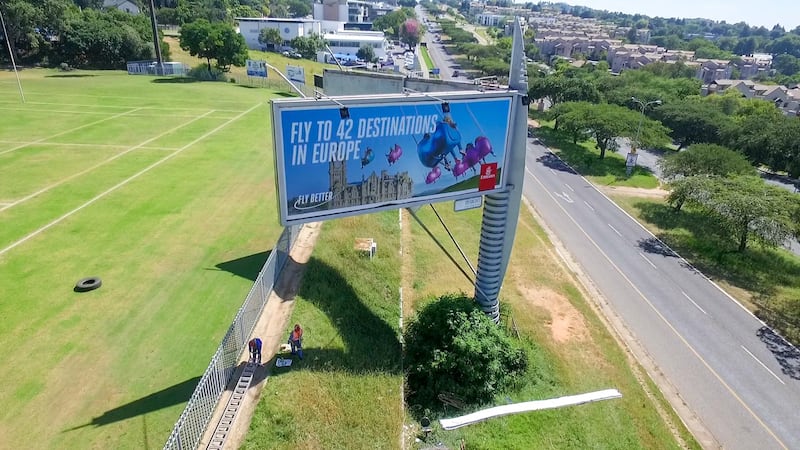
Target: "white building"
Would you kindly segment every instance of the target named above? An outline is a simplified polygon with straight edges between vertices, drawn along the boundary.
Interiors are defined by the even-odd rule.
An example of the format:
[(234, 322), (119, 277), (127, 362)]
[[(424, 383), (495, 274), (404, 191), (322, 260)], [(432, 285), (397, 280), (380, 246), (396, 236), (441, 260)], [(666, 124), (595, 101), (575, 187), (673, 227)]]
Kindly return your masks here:
[(266, 46), (261, 44), (258, 40), (259, 35), (262, 29), (277, 29), (284, 41), (280, 48), (281, 49), (289, 47), (289, 41), (300, 36), (307, 36), (313, 33), (322, 35), (321, 25), (319, 21), (311, 19), (277, 18), (237, 18), (236, 20), (239, 24), (239, 33), (244, 37), (247, 44), (250, 49), (266, 50)]
[(353, 23), (370, 23), (377, 18), (398, 8), (397, 7), (383, 2), (362, 0), (316, 0), (313, 4), (313, 17), (318, 20), (327, 21), (335, 21)]
[[(331, 50), (335, 54), (345, 56), (345, 59), (354, 59), (357, 53), (361, 47), (366, 46), (372, 47), (374, 53), (377, 58), (382, 60), (387, 58), (388, 53), (388, 42), (385, 38), (383, 32), (365, 31), (343, 31), (341, 32), (324, 34), (323, 37)], [(326, 62), (326, 52), (321, 52), (317, 59), (322, 62)]]

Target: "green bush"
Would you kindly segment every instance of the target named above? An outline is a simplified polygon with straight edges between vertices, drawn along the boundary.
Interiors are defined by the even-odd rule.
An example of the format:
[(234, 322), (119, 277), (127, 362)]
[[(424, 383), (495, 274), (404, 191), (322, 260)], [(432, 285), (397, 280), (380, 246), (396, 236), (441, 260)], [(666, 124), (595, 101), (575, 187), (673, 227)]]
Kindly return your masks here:
[(201, 64), (194, 67), (188, 72), (187, 76), (195, 79), (201, 81), (219, 81), (224, 82), (228, 80), (224, 72), (216, 67), (212, 67), (210, 72), (207, 64)]
[(461, 294), (451, 294), (433, 301), (425, 306), (410, 323), (405, 333), (408, 398), (409, 405), (419, 405), (432, 411), (441, 410), (442, 405), (437, 396), (442, 393), (454, 394), (466, 403), (473, 405), (487, 403), (498, 393), (511, 386), (515, 378), (524, 373), (528, 365), (527, 356), (523, 349), (506, 334), (503, 328), (493, 323), (478, 307), (474, 300)]

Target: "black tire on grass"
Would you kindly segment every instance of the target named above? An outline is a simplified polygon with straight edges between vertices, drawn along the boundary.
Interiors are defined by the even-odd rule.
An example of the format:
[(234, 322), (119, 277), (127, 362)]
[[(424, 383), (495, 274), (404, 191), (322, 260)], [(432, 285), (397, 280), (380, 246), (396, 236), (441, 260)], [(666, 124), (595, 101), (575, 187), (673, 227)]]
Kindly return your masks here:
[(98, 277), (89, 277), (81, 279), (77, 282), (74, 288), (74, 292), (86, 292), (94, 290), (98, 288), (102, 285), (102, 280)]

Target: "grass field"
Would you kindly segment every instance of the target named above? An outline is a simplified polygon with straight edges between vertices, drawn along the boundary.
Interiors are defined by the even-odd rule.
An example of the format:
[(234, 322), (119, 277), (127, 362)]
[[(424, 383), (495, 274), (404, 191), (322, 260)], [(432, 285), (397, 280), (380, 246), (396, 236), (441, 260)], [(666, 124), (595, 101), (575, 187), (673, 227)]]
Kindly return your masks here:
[[(113, 72), (69, 72), (26, 70), (21, 72), (27, 103), (21, 104), (12, 72), (0, 72), (0, 318), (0, 377), (5, 387), (0, 390), (0, 448), (161, 448), (253, 281), (254, 274), (232, 269), (242, 257), (261, 263), (280, 232), (275, 213), (267, 90), (252, 90), (231, 84), (180, 83)], [(86, 293), (73, 293), (74, 282), (89, 275), (102, 277), (102, 288)]]
[[(275, 205), (267, 91), (226, 83), (177, 83), (120, 73), (23, 71), (27, 103), (19, 103), (12, 73), (0, 73), (0, 279), (1, 293), (0, 374), (7, 388), (0, 391), (0, 448), (161, 448), (279, 232)], [(413, 441), (415, 423), (403, 408), (400, 321), (409, 318), (419, 303), (444, 292), (471, 291), (470, 285), (418, 225), (406, 218), (401, 228), (397, 211), (326, 222), (303, 281), (292, 320), (305, 324), (307, 359), (292, 370), (273, 373), (263, 392), (244, 448), (400, 448), (405, 424), (411, 427), (405, 438)], [(679, 445), (657, 411), (668, 409), (655, 389), (629, 361), (576, 288), (574, 279), (559, 265), (544, 234), (529, 214), (524, 212), (503, 294), (504, 310), (517, 321), (535, 368), (520, 389), (508, 395), (515, 401), (615, 387), (624, 392), (621, 400), (540, 414), (506, 418), (450, 434), (438, 432), (437, 437), (454, 447), (463, 438), (471, 448), (674, 448)], [(472, 260), (476, 260), (480, 211), (454, 214), (446, 204), (439, 209)], [(374, 236), (379, 244), (376, 260), (353, 257), (353, 238)], [(89, 275), (101, 276), (104, 286), (86, 294), (71, 291), (76, 280)], [(446, 248), (458, 255), (428, 208), (419, 214)], [(671, 413), (666, 413), (690, 448), (696, 446)]]

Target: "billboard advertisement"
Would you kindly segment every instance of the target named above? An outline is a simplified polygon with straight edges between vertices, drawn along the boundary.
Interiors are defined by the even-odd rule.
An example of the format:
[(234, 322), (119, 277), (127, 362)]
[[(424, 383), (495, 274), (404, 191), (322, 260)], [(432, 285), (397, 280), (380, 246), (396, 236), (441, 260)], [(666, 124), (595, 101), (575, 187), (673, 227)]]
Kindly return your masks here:
[(380, 209), (398, 208), (484, 194), (503, 189), (505, 185), (503, 174), (509, 141), (509, 124), (515, 92), (437, 93), (438, 98), (422, 95), (390, 95), (363, 97), (340, 97), (335, 100), (291, 99), (273, 100), (273, 124), (280, 217), (283, 226), (369, 212)]
[(246, 72), (248, 77), (254, 77), (267, 78), (267, 73), (266, 62), (263, 60), (252, 60), (248, 59), (246, 62)]
[(287, 65), (287, 70), (286, 74), (288, 79), (295, 83), (305, 84), (305, 79), (304, 68), (299, 66)]

